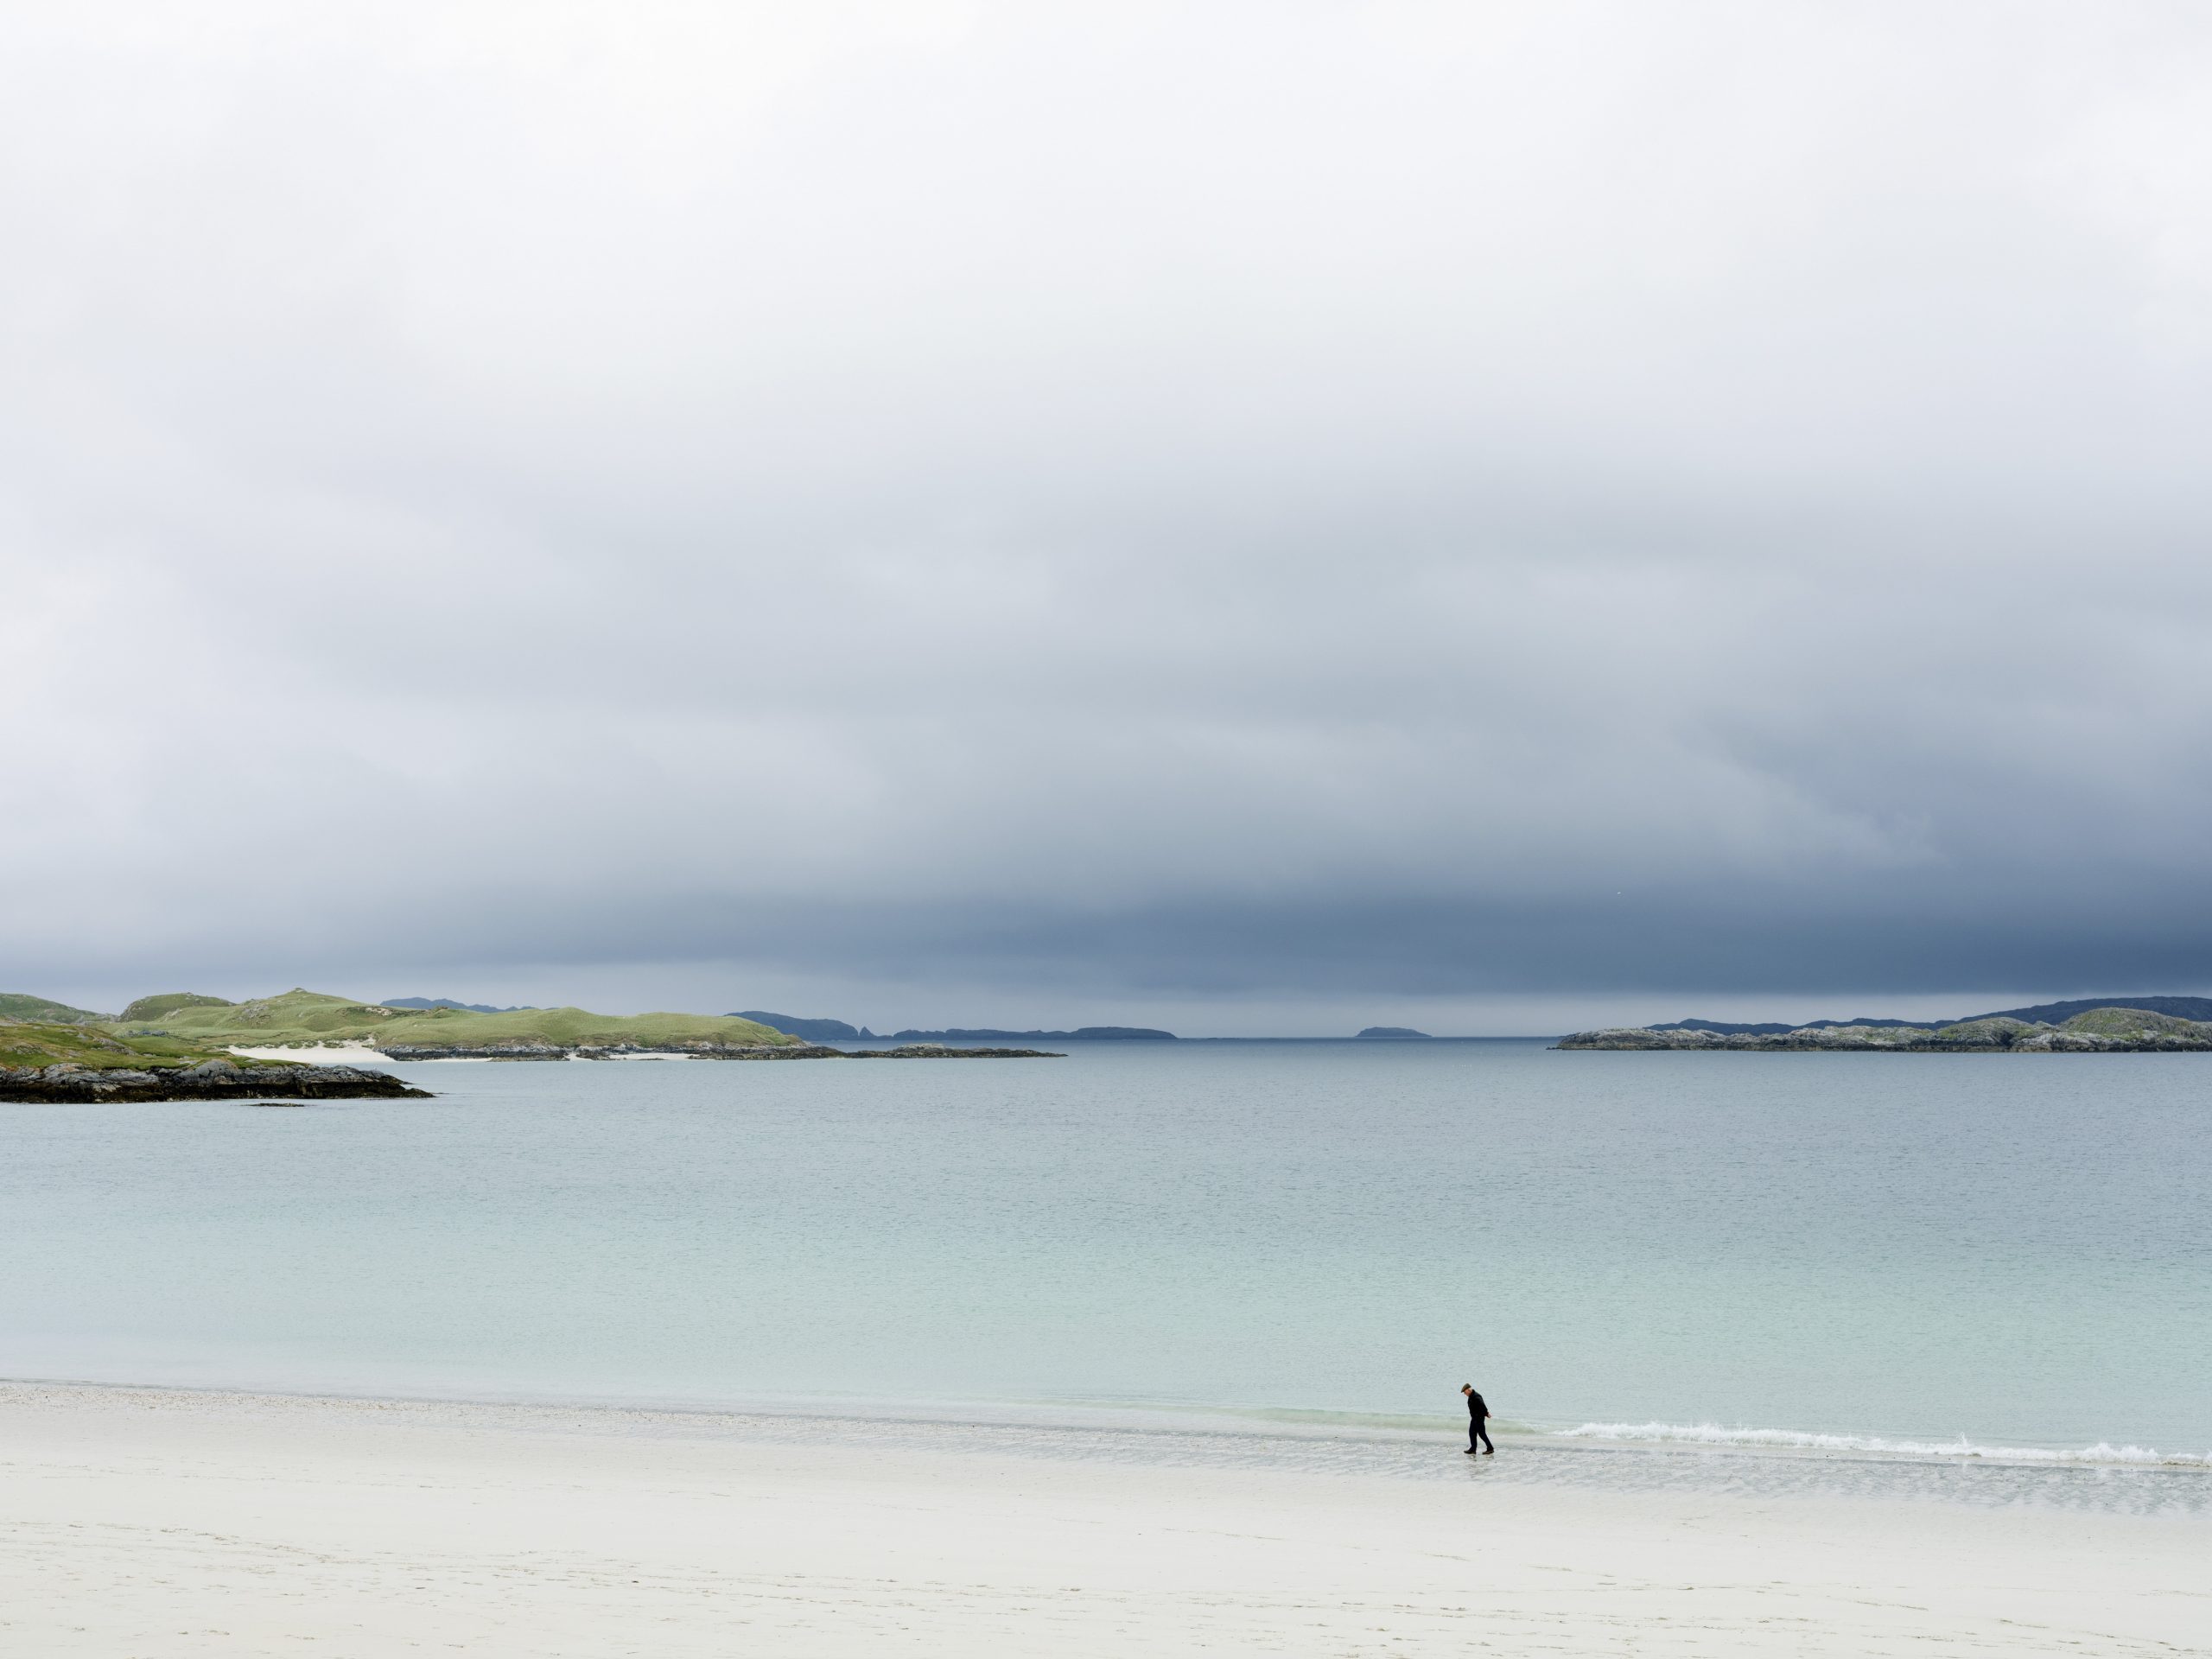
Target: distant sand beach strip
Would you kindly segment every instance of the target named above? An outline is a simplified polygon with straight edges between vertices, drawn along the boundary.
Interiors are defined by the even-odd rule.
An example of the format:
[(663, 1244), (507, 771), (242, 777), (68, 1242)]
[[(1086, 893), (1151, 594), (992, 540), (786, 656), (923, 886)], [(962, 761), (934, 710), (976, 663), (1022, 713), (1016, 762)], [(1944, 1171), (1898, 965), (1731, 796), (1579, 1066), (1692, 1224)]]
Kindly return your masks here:
[(188, 1659), (308, 1653), (363, 1659), (419, 1649), (486, 1656), (1114, 1656), (1168, 1654), (1774, 1656), (1972, 1653), (2170, 1656), (2207, 1652), (2208, 1519), (1827, 1497), (1754, 1498), (1713, 1490), (1600, 1491), (1493, 1478), (1479, 1464), (1439, 1481), (1062, 1459), (873, 1443), (863, 1427), (829, 1440), (733, 1433), (711, 1416), (344, 1401), (17, 1383), (0, 1387), (0, 1649), (48, 1659), (147, 1654)]
[(390, 1057), (365, 1043), (303, 1045), (296, 1047), (230, 1046), (227, 1052), (238, 1057), (297, 1064), (357, 1065), (365, 1064), (390, 1064)]

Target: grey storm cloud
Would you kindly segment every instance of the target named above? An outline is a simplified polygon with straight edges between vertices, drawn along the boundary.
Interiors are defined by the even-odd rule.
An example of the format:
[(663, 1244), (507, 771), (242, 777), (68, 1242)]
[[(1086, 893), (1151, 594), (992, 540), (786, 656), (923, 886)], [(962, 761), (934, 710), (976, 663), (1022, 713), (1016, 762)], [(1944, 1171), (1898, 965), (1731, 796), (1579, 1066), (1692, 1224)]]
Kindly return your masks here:
[(738, 964), (757, 973), (1148, 996), (2199, 985), (2212, 978), (2203, 827), (2212, 804), (2212, 22), (2185, 6), (126, 6), (89, 3), (0, 23), (0, 971), (28, 988), (425, 965)]

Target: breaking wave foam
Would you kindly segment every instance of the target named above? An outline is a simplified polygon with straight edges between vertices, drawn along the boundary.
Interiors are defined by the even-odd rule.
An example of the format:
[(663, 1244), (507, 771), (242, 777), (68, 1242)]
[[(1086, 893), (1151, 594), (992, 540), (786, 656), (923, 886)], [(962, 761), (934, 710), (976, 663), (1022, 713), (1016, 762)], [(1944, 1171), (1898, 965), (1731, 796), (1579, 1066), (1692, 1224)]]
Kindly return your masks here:
[(2150, 1447), (2102, 1442), (2081, 1449), (1990, 1446), (1971, 1442), (1963, 1434), (1955, 1441), (1924, 1441), (1778, 1429), (1731, 1427), (1712, 1423), (1688, 1425), (1652, 1421), (1639, 1424), (1590, 1422), (1551, 1433), (1553, 1437), (1644, 1444), (1662, 1443), (1866, 1454), (1904, 1458), (1970, 1458), (2017, 1464), (2152, 1466), (2212, 1470), (2212, 1453), (2164, 1453)]

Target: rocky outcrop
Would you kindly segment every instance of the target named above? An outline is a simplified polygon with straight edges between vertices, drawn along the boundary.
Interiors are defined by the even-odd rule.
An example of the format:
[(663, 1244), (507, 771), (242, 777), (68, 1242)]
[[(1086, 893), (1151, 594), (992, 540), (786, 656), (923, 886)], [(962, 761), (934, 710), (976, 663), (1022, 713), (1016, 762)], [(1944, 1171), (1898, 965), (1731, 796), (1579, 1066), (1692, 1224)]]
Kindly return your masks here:
[(1576, 1033), (1560, 1039), (1554, 1047), (1567, 1050), (1999, 1053), (2096, 1053), (2212, 1051), (2212, 1025), (2142, 1010), (2102, 1007), (2076, 1015), (2058, 1027), (1998, 1016), (1931, 1027), (1901, 1026), (1826, 1026), (1773, 1032), (1672, 1028), (1613, 1028)]
[(430, 1098), (429, 1091), (410, 1086), (386, 1071), (340, 1065), (255, 1065), (218, 1059), (186, 1066), (98, 1067), (67, 1062), (41, 1067), (0, 1067), (0, 1101), (77, 1103), (284, 1098)]
[(893, 1041), (937, 1044), (1016, 1039), (1029, 1041), (1064, 1040), (1087, 1041), (1179, 1041), (1174, 1033), (1155, 1028), (1096, 1026), (1067, 1030), (1014, 1030), (991, 1028), (904, 1029), (891, 1034)]
[(702, 1044), (567, 1047), (543, 1044), (517, 1043), (480, 1047), (388, 1045), (377, 1051), (390, 1060), (486, 1059), (512, 1061), (617, 1060), (664, 1056), (675, 1058), (736, 1061), (772, 1061), (817, 1059), (1044, 1058), (1065, 1057), (1031, 1049), (956, 1047), (933, 1044), (914, 1044), (890, 1049), (846, 1050), (814, 1045), (747, 1046)]
[(845, 1058), (858, 1059), (982, 1058), (1066, 1058), (1063, 1055), (1033, 1049), (959, 1047), (934, 1044), (911, 1044), (894, 1048), (878, 1050), (855, 1050), (845, 1054)]
[(376, 1052), (392, 1061), (471, 1059), (546, 1061), (620, 1059), (662, 1055), (706, 1059), (747, 1061), (843, 1058), (842, 1050), (808, 1045), (730, 1045), (707, 1043), (630, 1044), (606, 1046), (567, 1046), (520, 1039), (492, 1045), (379, 1045)]

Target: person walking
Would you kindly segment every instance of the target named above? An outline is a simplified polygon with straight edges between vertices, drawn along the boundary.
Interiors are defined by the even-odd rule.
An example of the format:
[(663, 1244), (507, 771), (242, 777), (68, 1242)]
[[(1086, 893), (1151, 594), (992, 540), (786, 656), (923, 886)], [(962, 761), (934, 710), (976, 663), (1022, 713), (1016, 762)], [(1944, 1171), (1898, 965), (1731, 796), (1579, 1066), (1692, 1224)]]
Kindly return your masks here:
[(1463, 1385), (1461, 1392), (1465, 1396), (1470, 1414), (1469, 1444), (1465, 1454), (1477, 1455), (1478, 1449), (1482, 1455), (1494, 1455), (1495, 1449), (1487, 1433), (1485, 1425), (1489, 1412), (1483, 1396), (1471, 1383)]

